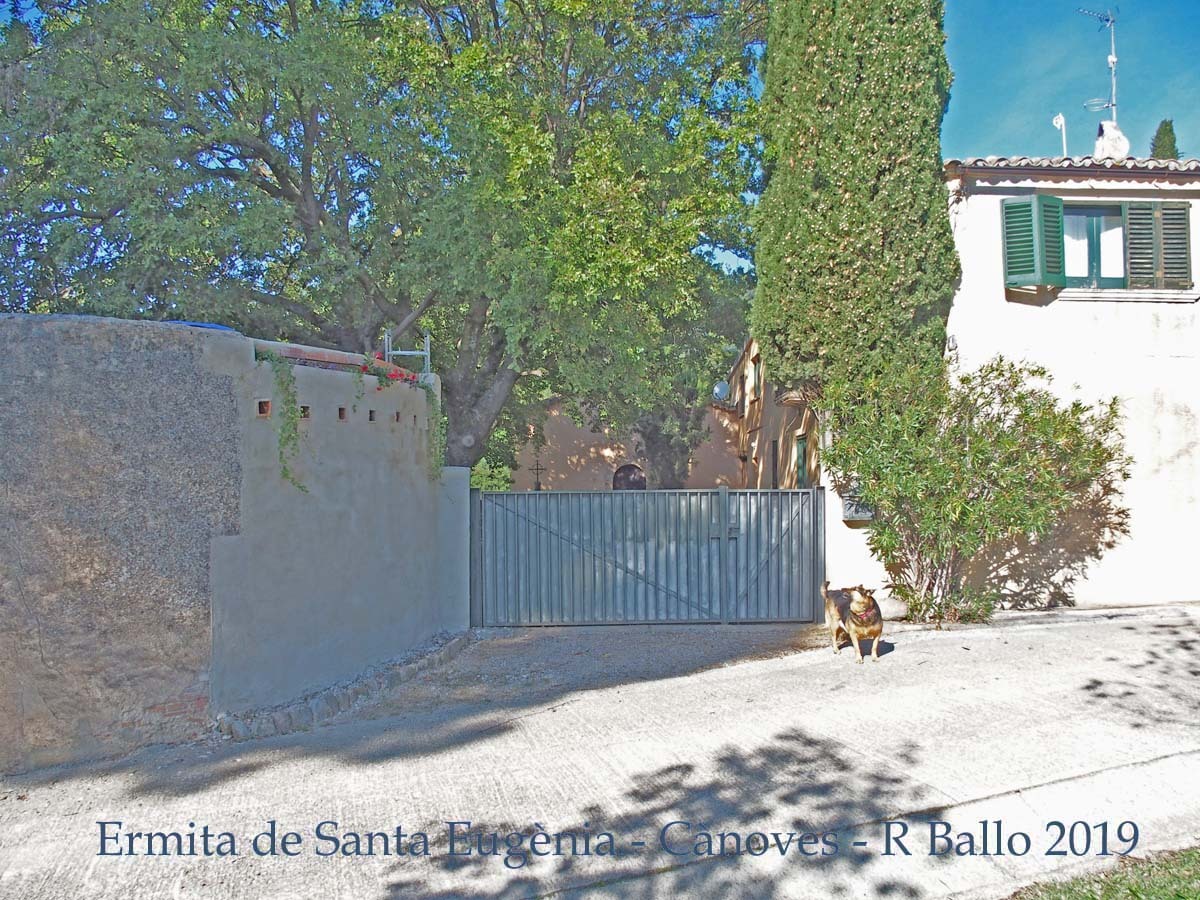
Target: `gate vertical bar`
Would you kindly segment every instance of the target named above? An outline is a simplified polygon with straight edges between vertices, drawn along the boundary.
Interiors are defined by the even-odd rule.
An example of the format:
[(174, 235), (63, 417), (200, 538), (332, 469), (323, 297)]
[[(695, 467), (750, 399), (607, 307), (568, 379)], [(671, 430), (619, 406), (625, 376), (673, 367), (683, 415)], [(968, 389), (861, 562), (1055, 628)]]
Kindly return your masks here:
[(817, 604), (817, 597), (826, 577), (825, 493), (823, 486), (812, 490), (814, 532), (811, 542), (814, 548), (814, 577), (810, 593), (810, 614), (813, 622), (818, 621)]
[(469, 557), (470, 563), (469, 588), (469, 626), (480, 627), (483, 623), (483, 581), (482, 577), (483, 557), (482, 492), (478, 489), (471, 489), (469, 495)]
[(729, 570), (729, 545), (730, 541), (729, 524), (730, 517), (729, 513), (730, 495), (728, 486), (723, 485), (718, 488), (719, 545), (718, 568), (718, 590), (720, 614), (720, 620), (722, 624), (728, 624), (730, 613), (729, 607), (730, 603)]

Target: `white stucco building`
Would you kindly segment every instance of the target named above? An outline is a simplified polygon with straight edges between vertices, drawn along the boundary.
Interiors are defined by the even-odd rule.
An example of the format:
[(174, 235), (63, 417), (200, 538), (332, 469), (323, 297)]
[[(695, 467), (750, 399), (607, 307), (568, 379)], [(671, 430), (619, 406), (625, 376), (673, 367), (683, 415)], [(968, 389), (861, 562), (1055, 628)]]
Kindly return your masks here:
[[(1200, 160), (991, 157), (948, 161), (945, 168), (955, 240), (963, 272), (949, 318), (948, 335), (963, 367), (973, 368), (997, 354), (1047, 367), (1060, 394), (1094, 402), (1116, 396), (1121, 400), (1127, 449), (1133, 457), (1132, 474), (1124, 489), (1132, 533), (1097, 561), (1073, 587), (1073, 599), (1081, 605), (1138, 604), (1195, 599), (1195, 556), (1200, 538), (1200, 338), (1195, 271), (1200, 255)], [(833, 502), (828, 515), (828, 572), (835, 583), (887, 578), (865, 549), (865, 533), (840, 522)]]

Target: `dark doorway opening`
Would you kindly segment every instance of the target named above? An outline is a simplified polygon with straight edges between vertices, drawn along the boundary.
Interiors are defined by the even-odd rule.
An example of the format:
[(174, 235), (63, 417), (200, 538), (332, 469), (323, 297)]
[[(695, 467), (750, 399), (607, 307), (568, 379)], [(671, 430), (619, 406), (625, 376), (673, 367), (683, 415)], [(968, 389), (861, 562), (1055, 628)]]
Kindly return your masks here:
[(641, 467), (635, 464), (627, 464), (621, 466), (614, 472), (612, 486), (614, 490), (647, 490), (647, 484), (645, 474)]

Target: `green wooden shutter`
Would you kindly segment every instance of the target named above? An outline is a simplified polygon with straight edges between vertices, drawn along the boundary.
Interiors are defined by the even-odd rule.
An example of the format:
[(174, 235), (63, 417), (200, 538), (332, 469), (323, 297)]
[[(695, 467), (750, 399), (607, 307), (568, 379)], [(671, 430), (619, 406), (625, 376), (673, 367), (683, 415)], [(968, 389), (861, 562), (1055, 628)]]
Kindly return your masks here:
[(1161, 262), (1162, 288), (1187, 289), (1193, 285), (1190, 270), (1190, 250), (1189, 203), (1164, 203), (1160, 205), (1161, 223)]
[(1037, 283), (1036, 217), (1033, 197), (1006, 199), (1002, 201), (1003, 237), (1005, 284), (1014, 287), (1033, 285)]
[(1126, 261), (1128, 285), (1132, 288), (1157, 287), (1158, 257), (1158, 242), (1156, 238), (1156, 226), (1155, 203), (1129, 203), (1126, 209)]
[(1188, 203), (1129, 203), (1126, 212), (1126, 259), (1129, 287), (1134, 288), (1186, 289), (1192, 286), (1190, 270), (1190, 232)]
[(1040, 195), (1037, 198), (1040, 213), (1041, 239), (1043, 258), (1043, 285), (1065, 287), (1066, 283), (1065, 271), (1064, 216), (1063, 201), (1059, 198)]
[(1065, 259), (1063, 229), (1063, 204), (1061, 199), (1043, 195), (1003, 199), (1002, 205), (1003, 241), (1005, 282), (1007, 287), (1065, 286)]

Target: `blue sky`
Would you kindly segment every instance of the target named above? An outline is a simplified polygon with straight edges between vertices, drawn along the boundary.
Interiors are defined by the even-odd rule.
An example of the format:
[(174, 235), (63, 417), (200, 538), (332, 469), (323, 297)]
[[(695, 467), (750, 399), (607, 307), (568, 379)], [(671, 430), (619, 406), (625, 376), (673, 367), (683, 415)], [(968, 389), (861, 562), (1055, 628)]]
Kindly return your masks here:
[[(947, 51), (955, 76), (949, 109), (943, 124), (943, 155), (948, 158), (995, 155), (1061, 156), (1061, 137), (1050, 121), (1060, 111), (1066, 119), (1070, 155), (1088, 155), (1092, 151), (1097, 125), (1104, 115), (1083, 110), (1084, 100), (1108, 96), (1108, 35), (1097, 22), (1075, 12), (1079, 5), (1100, 11), (1110, 8), (1093, 0), (1008, 0), (946, 0)], [(1161, 118), (1173, 118), (1179, 147), (1183, 156), (1200, 156), (1200, 0), (1122, 0), (1117, 13), (1118, 121), (1131, 142), (1133, 156), (1147, 156), (1154, 131)]]

